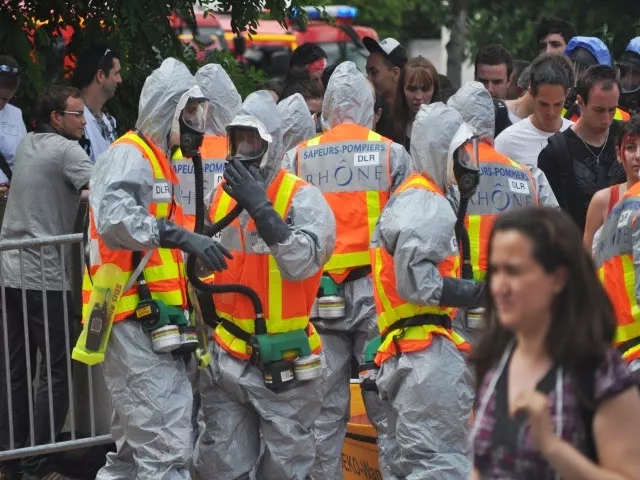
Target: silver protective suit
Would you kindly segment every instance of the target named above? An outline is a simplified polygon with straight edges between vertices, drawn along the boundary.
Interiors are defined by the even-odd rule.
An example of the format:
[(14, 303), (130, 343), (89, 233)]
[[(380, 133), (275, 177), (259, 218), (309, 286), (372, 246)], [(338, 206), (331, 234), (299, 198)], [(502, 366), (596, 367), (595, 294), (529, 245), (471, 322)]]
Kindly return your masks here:
[[(487, 137), (493, 140), (494, 136), (495, 120), (495, 112), (492, 99), (490, 94), (481, 83), (473, 81), (465, 83), (453, 96), (449, 98), (447, 105), (458, 111), (461, 115), (464, 121), (472, 127), (476, 135), (483, 137)], [(559, 208), (557, 200), (543, 171), (535, 167), (529, 167), (533, 178), (538, 190), (539, 204), (547, 206)]]
[[(215, 342), (211, 346), (213, 363), (202, 373), (200, 388), (206, 426), (198, 439), (194, 461), (198, 479), (229, 480), (255, 478), (263, 480), (303, 480), (310, 475), (314, 460), (315, 442), (313, 424), (319, 412), (324, 386), (324, 377), (302, 383), (284, 392), (276, 394), (265, 387), (262, 373), (258, 367), (230, 355)], [(305, 185), (295, 193), (287, 221), (291, 234), (286, 241), (269, 247), (283, 278), (292, 281), (302, 281), (317, 273), (331, 256), (335, 243), (335, 220), (331, 210), (319, 191), (311, 185)], [(282, 126), (276, 105), (268, 92), (261, 91), (248, 96), (233, 123), (255, 127), (258, 120), (263, 123), (267, 132), (272, 138), (261, 173), (267, 184), (271, 183), (281, 168), (282, 156)], [(249, 217), (245, 210), (239, 218), (243, 234), (247, 236)], [(223, 229), (220, 243), (225, 244), (229, 238)]]
[(226, 136), (226, 127), (240, 110), (242, 103), (241, 97), (232, 81), (224, 69), (219, 64), (207, 64), (200, 68), (195, 74), (195, 78), (205, 96), (209, 101), (209, 108), (205, 131), (206, 135)]
[[(333, 320), (313, 319), (321, 335), (327, 364), (327, 388), (322, 409), (315, 426), (317, 441), (316, 459), (313, 476), (314, 480), (329, 478), (338, 480), (343, 478), (341, 463), (341, 452), (350, 415), (350, 384), (352, 357), (359, 363), (363, 363), (365, 347), (368, 341), (378, 335), (372, 285), (370, 277), (366, 277), (339, 285), (339, 295), (345, 299), (345, 318)], [(324, 98), (322, 117), (323, 127), (328, 130), (344, 123), (353, 123), (372, 128), (374, 99), (372, 88), (367, 80), (352, 62), (344, 62), (337, 67), (330, 79)], [(412, 161), (405, 148), (394, 142), (390, 149), (391, 193), (408, 177), (412, 170)], [(384, 452), (384, 426), (375, 424), (384, 417), (376, 409), (375, 400), (365, 403), (370, 419), (378, 431), (379, 452)], [(289, 171), (297, 172), (297, 151), (293, 149), (286, 154), (284, 162)], [(381, 455), (380, 461), (383, 465), (385, 461)]]
[[(461, 479), (469, 477), (471, 465), (468, 455), (467, 436), (473, 400), (471, 377), (463, 357), (450, 340), (436, 337), (428, 348), (389, 359), (381, 365), (377, 381), (377, 386), (387, 414), (387, 430), (386, 459), (392, 474), (384, 478), (421, 479)], [(393, 256), (397, 292), (408, 302), (425, 305), (439, 305), (443, 284), (437, 265), (456, 251), (454, 229), (456, 214), (444, 196), (422, 189), (410, 188), (390, 199), (377, 225), (372, 246), (383, 248)], [(452, 164), (454, 150), (472, 136), (471, 128), (463, 122), (459, 113), (441, 102), (420, 107), (413, 125), (411, 153), (418, 172), (429, 177), (444, 191), (454, 182)]]
[[(108, 453), (106, 464), (97, 475), (98, 480), (152, 479), (157, 480), (182, 480), (191, 478), (189, 472), (192, 453), (191, 423), (192, 393), (184, 362), (170, 354), (158, 354), (153, 351), (150, 337), (136, 321), (125, 320), (113, 326), (103, 366), (103, 373), (113, 406), (112, 433), (117, 446), (117, 453)], [(97, 159), (90, 183), (90, 203), (97, 231), (110, 249), (144, 250), (159, 247), (158, 221), (149, 213), (154, 183), (152, 168), (137, 148), (124, 144), (112, 146)], [(196, 85), (195, 79), (181, 62), (169, 57), (146, 79), (140, 98), (137, 126), (146, 138), (166, 154), (169, 149), (168, 139), (175, 110), (182, 95)], [(193, 94), (202, 96), (198, 89)]]
[(316, 132), (315, 123), (304, 98), (301, 94), (297, 93), (279, 102), (277, 105), (278, 110), (283, 123), (283, 151), (288, 151), (303, 142), (315, 136)]

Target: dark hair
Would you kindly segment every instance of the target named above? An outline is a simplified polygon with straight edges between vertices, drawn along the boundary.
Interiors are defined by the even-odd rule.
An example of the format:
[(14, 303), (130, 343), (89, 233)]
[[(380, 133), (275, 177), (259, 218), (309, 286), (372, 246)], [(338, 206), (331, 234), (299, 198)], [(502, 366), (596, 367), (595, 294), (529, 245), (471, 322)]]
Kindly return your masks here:
[(333, 66), (328, 66), (323, 72), (321, 77), (324, 88), (326, 91), (331, 76), (337, 67), (337, 65), (331, 65)]
[(535, 33), (536, 42), (538, 43), (550, 34), (557, 34), (561, 35), (567, 44), (573, 37), (577, 35), (577, 31), (570, 22), (554, 17), (543, 17), (536, 26)]
[(269, 79), (258, 85), (258, 90), (271, 90), (277, 94), (279, 98), (280, 97), (284, 88), (284, 84), (282, 80), (277, 78)]
[(316, 81), (310, 79), (306, 79), (291, 83), (287, 83), (284, 87), (278, 101), (279, 102), (297, 93), (301, 94), (305, 100), (314, 99), (323, 99), (324, 93), (322, 86)]
[(600, 84), (603, 90), (608, 91), (613, 89), (614, 85), (618, 85), (618, 89), (620, 92), (620, 85), (617, 78), (617, 73), (615, 69), (606, 65), (593, 65), (595, 66), (588, 67), (578, 78), (575, 92), (581, 97), (586, 105), (588, 102), (588, 98), (590, 90)]
[(92, 83), (98, 71), (102, 70), (107, 78), (114, 64), (114, 59), (120, 59), (120, 55), (117, 51), (106, 45), (98, 44), (91, 46), (79, 54), (74, 71), (72, 80), (72, 84), (80, 89), (87, 87)]
[(518, 81), (524, 70), (532, 63), (527, 60), (517, 59), (513, 59), (513, 78), (516, 85), (518, 84)]
[(561, 85), (566, 91), (574, 84), (570, 79), (569, 71), (573, 71), (570, 60), (563, 55), (559, 55), (551, 53), (545, 53), (537, 57), (532, 63), (530, 77), (530, 86), (532, 95), (537, 95), (540, 85)]
[(374, 113), (377, 113), (378, 110), (383, 108), (384, 106), (384, 101), (382, 96), (378, 90), (374, 88)]
[(51, 85), (44, 90), (39, 97), (36, 107), (36, 127), (41, 127), (49, 124), (51, 113), (57, 111), (64, 111), (67, 107), (67, 101), (69, 97), (76, 98), (81, 98), (80, 90), (72, 86), (60, 85)]
[(450, 79), (446, 76), (442, 74), (438, 74), (439, 82), (439, 90), (437, 98), (434, 94), (434, 97), (432, 103), (439, 101), (443, 103), (447, 103), (448, 99), (456, 93), (457, 91)]
[[(614, 310), (606, 292), (595, 272), (593, 261), (582, 245), (582, 236), (576, 224), (563, 211), (547, 207), (530, 207), (523, 210), (513, 210), (499, 217), (493, 227), (489, 241), (489, 266), (486, 281), (490, 287), (492, 275), (491, 264), (493, 239), (498, 232), (515, 231), (527, 237), (533, 245), (532, 256), (548, 275), (564, 267), (567, 271), (567, 282), (563, 289), (555, 298), (552, 304), (552, 320), (544, 342), (548, 354), (554, 362), (573, 374), (586, 365), (594, 365), (601, 361), (607, 349), (611, 347), (616, 327)], [(486, 316), (488, 329), (471, 355), (471, 360), (476, 366), (477, 386), (481, 385), (484, 377), (500, 358), (514, 336), (512, 332), (500, 324), (491, 294), (487, 296)]]
[(525, 90), (526, 91), (529, 87), (530, 83), (531, 71), (531, 65), (528, 65), (528, 66), (524, 68), (519, 77), (517, 81), (517, 86)]
[(321, 47), (314, 43), (304, 43), (294, 50), (290, 58), (289, 65), (291, 67), (304, 67), (321, 58), (327, 58), (327, 54)]
[(635, 114), (626, 122), (622, 123), (617, 139), (617, 145), (618, 149), (622, 149), (622, 144), (625, 137), (631, 136), (640, 138), (640, 114)]
[[(20, 73), (0, 72), (0, 87), (5, 88), (12, 90), (17, 89), (20, 83)], [(0, 55), (0, 65), (4, 65), (18, 70), (19, 66), (16, 60), (12, 57), (8, 55)]]
[(500, 65), (505, 64), (507, 72), (507, 82), (509, 79), (513, 71), (513, 58), (510, 52), (502, 46), (497, 44), (488, 44), (481, 48), (475, 56), (474, 66), (475, 70), (474, 74), (477, 74), (478, 64), (489, 65)]
[(410, 58), (400, 72), (398, 87), (396, 90), (396, 99), (394, 103), (394, 134), (397, 140), (403, 140), (397, 143), (405, 143), (406, 137), (406, 123), (408, 122), (410, 114), (404, 90), (406, 83), (410, 82), (414, 84), (424, 85), (427, 89), (433, 87), (432, 103), (439, 97), (439, 77), (436, 69), (432, 62), (421, 56)]

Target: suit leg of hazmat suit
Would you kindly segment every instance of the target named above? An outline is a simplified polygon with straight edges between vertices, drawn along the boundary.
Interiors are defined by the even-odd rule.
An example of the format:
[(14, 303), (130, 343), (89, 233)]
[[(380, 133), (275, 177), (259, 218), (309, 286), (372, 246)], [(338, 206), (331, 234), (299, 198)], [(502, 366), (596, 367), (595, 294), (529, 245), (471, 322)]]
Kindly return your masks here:
[[(265, 386), (263, 373), (259, 367), (226, 351), (216, 338), (211, 348), (213, 358), (210, 366), (201, 374), (200, 389), (205, 427), (198, 440), (194, 460), (196, 472), (199, 479), (229, 480), (255, 478), (262, 480), (302, 480), (310, 477), (315, 454), (314, 423), (320, 409), (325, 380), (324, 374), (312, 380), (302, 381), (277, 394)], [(318, 274), (332, 253), (335, 242), (335, 222), (332, 212), (319, 191), (306, 183), (293, 193), (286, 225), (280, 219), (280, 237), (272, 244), (259, 232), (260, 240), (273, 258), (283, 279), (293, 282), (302, 282)], [(263, 139), (270, 138), (269, 147), (260, 164), (260, 175), (269, 189), (275, 177), (287, 172), (281, 169), (282, 156), (282, 125), (276, 105), (268, 91), (259, 91), (248, 96), (232, 125), (256, 128)], [(221, 244), (255, 253), (258, 247), (249, 245), (255, 237), (255, 230), (250, 231), (249, 213), (246, 209), (239, 217), (240, 228), (229, 227), (221, 231)], [(230, 271), (238, 267), (234, 262), (248, 261), (242, 253), (232, 249), (236, 254), (230, 262)], [(233, 239), (239, 235), (243, 238), (243, 243)], [(283, 290), (283, 302), (287, 301)]]

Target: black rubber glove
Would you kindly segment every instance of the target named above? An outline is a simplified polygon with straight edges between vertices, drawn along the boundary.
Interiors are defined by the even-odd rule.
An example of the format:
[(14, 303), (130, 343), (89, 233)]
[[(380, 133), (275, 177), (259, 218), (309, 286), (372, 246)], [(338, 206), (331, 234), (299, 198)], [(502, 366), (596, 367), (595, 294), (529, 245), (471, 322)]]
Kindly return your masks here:
[(449, 307), (472, 308), (483, 306), (486, 287), (486, 283), (477, 283), (473, 281), (449, 277), (443, 277), (443, 286), (440, 301), (441, 306)]
[(271, 203), (266, 196), (266, 190), (258, 168), (252, 165), (247, 169), (239, 160), (235, 160), (227, 165), (223, 175), (225, 182), (222, 187), (226, 193), (237, 201), (249, 214), (253, 218), (260, 236), (268, 246), (285, 242), (291, 233), (284, 220), (275, 211)]
[(233, 258), (232, 254), (226, 248), (216, 241), (211, 238), (187, 230), (165, 219), (158, 220), (160, 243), (161, 248), (170, 248), (179, 249), (189, 254), (197, 257), (211, 269), (217, 271), (221, 271), (227, 268), (227, 263), (224, 257), (231, 259)]

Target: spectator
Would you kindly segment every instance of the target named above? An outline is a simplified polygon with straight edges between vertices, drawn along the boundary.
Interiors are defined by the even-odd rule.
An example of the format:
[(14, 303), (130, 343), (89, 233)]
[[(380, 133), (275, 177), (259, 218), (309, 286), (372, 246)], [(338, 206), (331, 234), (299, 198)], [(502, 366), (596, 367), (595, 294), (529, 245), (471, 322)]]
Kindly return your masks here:
[(103, 45), (96, 45), (83, 52), (79, 55), (73, 78), (73, 82), (80, 91), (85, 104), (84, 110), (86, 122), (84, 135), (81, 144), (94, 164), (98, 156), (108, 149), (109, 145), (117, 139), (117, 125), (114, 117), (103, 111), (104, 104), (114, 96), (117, 88), (122, 82), (120, 60), (120, 56), (118, 52)]
[(5, 55), (0, 55), (0, 225), (2, 221), (6, 202), (5, 196), (8, 192), (12, 174), (15, 154), (19, 143), (26, 134), (26, 129), (23, 119), (21, 110), (9, 103), (16, 93), (20, 84), (20, 74), (17, 62), (12, 57)]
[(338, 65), (334, 65), (327, 67), (324, 71), (322, 77), (322, 81), (325, 92), (326, 91), (330, 78), (337, 66)]
[(474, 478), (490, 479), (503, 478), (549, 480), (560, 478), (605, 479), (637, 478), (640, 467), (640, 443), (636, 441), (640, 426), (640, 397), (631, 372), (618, 351), (612, 347), (615, 328), (615, 314), (607, 295), (594, 272), (594, 266), (583, 248), (579, 231), (564, 213), (546, 208), (535, 208), (527, 211), (512, 211), (497, 219), (490, 237), (487, 310), (488, 332), (472, 354), (478, 377), (477, 406), (471, 437), (474, 453)]
[(530, 65), (524, 69), (517, 82), (517, 87), (518, 97), (513, 100), (507, 100), (505, 103), (509, 111), (509, 119), (512, 125), (527, 117), (533, 113), (533, 100), (529, 90), (531, 67)]
[(399, 78), (399, 86), (395, 102), (394, 123), (394, 138), (401, 139), (400, 143), (409, 151), (411, 132), (414, 119), (421, 105), (431, 103), (434, 99), (439, 97), (439, 77), (435, 67), (431, 62), (422, 56), (418, 56), (409, 60), (402, 69)]
[(535, 37), (538, 47), (539, 53), (550, 53), (563, 54), (566, 47), (569, 42), (577, 33), (572, 24), (564, 20), (552, 17), (543, 17), (537, 25), (535, 31)]
[(399, 79), (401, 70), (407, 62), (407, 55), (405, 49), (397, 40), (390, 38), (378, 41), (370, 37), (364, 37), (363, 42), (369, 53), (366, 66), (368, 77), (378, 92), (382, 95), (384, 104), (381, 117), (376, 128), (376, 132), (399, 143), (403, 141), (395, 138), (393, 113)]
[(297, 93), (301, 94), (305, 100), (311, 113), (318, 116), (321, 114), (324, 91), (321, 85), (317, 82), (308, 78), (291, 83), (286, 84), (279, 98), (278, 103)]
[(310, 78), (318, 83), (322, 83), (322, 75), (327, 65), (327, 54), (321, 47), (314, 43), (306, 43), (301, 45), (293, 51), (289, 63), (290, 69), (296, 68), (302, 68), (306, 70)]
[(481, 48), (476, 55), (474, 63), (475, 68), (474, 73), (474, 79), (484, 85), (494, 99), (506, 99), (510, 80), (513, 72), (513, 59), (511, 53), (501, 45), (495, 44), (490, 44)]
[(571, 216), (580, 229), (584, 232), (588, 207), (594, 194), (599, 190), (625, 181), (625, 170), (616, 158), (615, 143), (616, 131), (612, 132), (612, 125), (618, 102), (620, 92), (615, 69), (608, 66), (601, 65), (590, 67), (579, 77), (576, 89), (578, 106), (582, 114), (575, 124), (550, 138), (549, 143), (541, 152), (538, 159), (538, 166), (545, 173), (561, 207)]
[(584, 244), (587, 251), (591, 251), (596, 241), (597, 233), (619, 200), (639, 181), (638, 174), (640, 170), (640, 115), (636, 115), (629, 121), (623, 124), (616, 145), (616, 152), (617, 160), (623, 165), (626, 175), (626, 182), (614, 185), (608, 188), (598, 191), (591, 200), (587, 213), (584, 237)]
[(438, 74), (439, 80), (439, 92), (438, 97), (431, 102), (439, 101), (445, 103), (446, 103), (451, 96), (455, 94), (457, 90), (454, 86), (450, 79), (446, 76), (440, 73)]
[(523, 89), (519, 85), (519, 80), (525, 70), (530, 64), (531, 62), (525, 60), (517, 59), (513, 59), (513, 72), (510, 79), (506, 97), (507, 100), (514, 100), (520, 97), (523, 93)]
[(561, 114), (566, 96), (571, 85), (571, 81), (567, 69), (572, 69), (569, 60), (565, 57), (552, 54), (544, 54), (534, 60), (531, 71), (530, 90), (534, 106), (533, 114), (521, 121), (505, 129), (495, 140), (495, 149), (500, 153), (522, 164), (530, 166), (537, 166), (539, 152), (546, 146), (549, 137), (558, 131), (563, 131), (571, 126), (572, 122), (563, 118)]
[[(29, 426), (28, 377), (26, 360), (24, 321), (27, 322), (30, 345), (36, 345), (45, 360), (45, 347), (49, 349), (51, 376), (47, 376), (47, 369), (41, 359), (39, 384), (34, 403), (34, 444), (39, 445), (50, 441), (48, 388), (52, 389), (54, 435), (59, 434), (66, 418), (69, 399), (65, 339), (65, 321), (69, 327), (70, 339), (74, 339), (72, 319), (73, 302), (69, 291), (63, 291), (63, 279), (68, 276), (58, 247), (43, 247), (41, 259), (38, 250), (8, 251), (2, 255), (2, 270), (6, 296), (7, 332), (11, 353), (10, 373), (12, 386), (14, 449), (28, 446)], [(36, 111), (36, 131), (26, 135), (17, 149), (12, 192), (8, 200), (4, 224), (0, 233), (0, 240), (24, 240), (72, 233), (82, 190), (88, 187), (92, 166), (89, 158), (78, 143), (85, 130), (84, 104), (79, 91), (73, 87), (53, 85), (40, 96)], [(29, 479), (47, 474), (51, 467), (47, 457), (30, 457), (22, 460), (22, 468)], [(6, 405), (0, 405), (0, 450), (9, 449), (9, 429)], [(27, 310), (23, 311), (22, 287), (25, 291)], [(17, 461), (7, 465), (7, 469), (18, 469)], [(48, 321), (48, 339), (45, 332), (45, 317)], [(65, 302), (70, 312), (65, 318)], [(6, 396), (2, 393), (0, 402), (4, 403)], [(6, 368), (1, 366), (0, 371), (3, 376)], [(0, 362), (6, 361), (3, 353)]]

